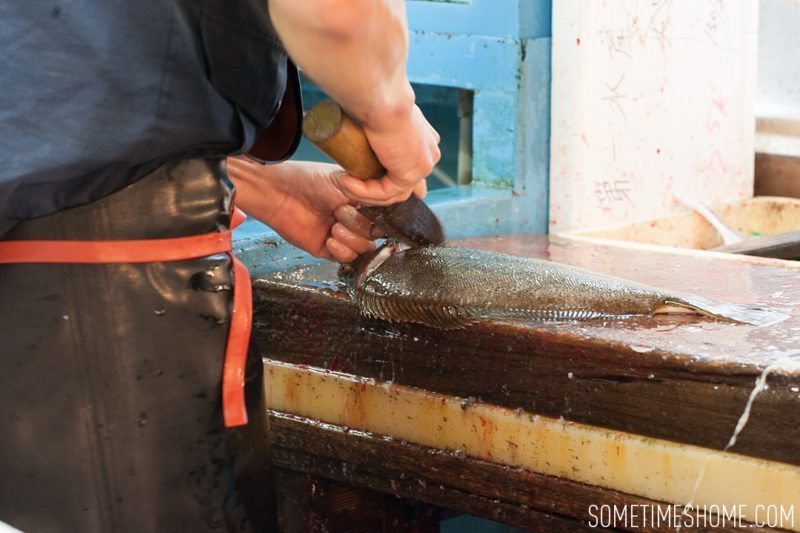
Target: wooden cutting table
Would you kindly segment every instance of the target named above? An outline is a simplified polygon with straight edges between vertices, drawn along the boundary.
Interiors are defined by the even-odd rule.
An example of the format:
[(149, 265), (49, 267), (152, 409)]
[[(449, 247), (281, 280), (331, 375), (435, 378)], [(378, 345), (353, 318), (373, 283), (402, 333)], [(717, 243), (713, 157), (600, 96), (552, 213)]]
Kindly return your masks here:
[[(279, 468), (282, 520), (287, 530), (307, 530), (311, 519), (332, 529), (337, 515), (358, 516), (357, 501), (380, 502), (384, 530), (434, 530), (439, 507), (470, 513), (541, 531), (586, 529), (592, 518), (590, 505), (643, 504), (745, 505), (746, 519), (756, 522), (754, 507), (760, 503), (794, 509), (793, 523), (782, 527), (800, 531), (800, 271), (796, 263), (686, 251), (664, 252), (613, 247), (531, 234), (466, 240), (458, 245), (544, 258), (656, 286), (733, 302), (770, 305), (790, 310), (791, 318), (767, 329), (727, 323), (696, 316), (664, 316), (619, 320), (526, 325), (486, 322), (461, 330), (443, 331), (416, 325), (387, 323), (361, 318), (348, 296), (338, 288), (334, 264), (308, 266), (260, 276), (254, 282), (255, 314), (253, 341), (263, 358), (273, 463)], [(408, 504), (398, 512), (393, 499), (377, 493), (395, 495), (426, 504)]]

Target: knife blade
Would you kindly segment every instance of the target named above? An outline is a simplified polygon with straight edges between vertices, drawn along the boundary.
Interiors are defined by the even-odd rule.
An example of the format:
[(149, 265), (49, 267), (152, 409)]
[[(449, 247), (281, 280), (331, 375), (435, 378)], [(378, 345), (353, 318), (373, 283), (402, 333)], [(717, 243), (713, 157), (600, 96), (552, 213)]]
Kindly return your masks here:
[[(351, 176), (364, 180), (383, 177), (386, 172), (374, 153), (361, 126), (345, 113), (339, 105), (332, 101), (324, 101), (313, 106), (304, 116), (302, 128), (306, 138), (338, 164)], [(358, 209), (364, 216), (386, 232), (388, 236), (398, 239), (412, 246), (438, 245), (445, 241), (445, 234), (442, 226), (437, 217), (424, 202), (412, 194), (407, 200), (388, 206), (363, 206)]]

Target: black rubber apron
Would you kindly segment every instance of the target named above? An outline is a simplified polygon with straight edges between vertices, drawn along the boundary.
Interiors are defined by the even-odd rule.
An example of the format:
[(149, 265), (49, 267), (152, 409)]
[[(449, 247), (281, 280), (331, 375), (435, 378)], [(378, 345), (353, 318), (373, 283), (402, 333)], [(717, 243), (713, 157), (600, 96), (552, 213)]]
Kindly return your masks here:
[[(266, 468), (263, 412), (260, 408), (260, 365), (250, 360), (247, 376), (250, 424), (237, 430), (224, 430), (221, 403), (221, 379), (232, 308), (232, 262), (228, 253), (167, 262), (90, 264), (0, 264), (0, 436), (0, 520), (29, 531), (185, 531), (270, 529), (264, 488), (256, 473)], [(11, 240), (134, 240), (179, 238), (227, 231), (231, 225), (232, 194), (222, 160), (190, 160), (167, 164), (123, 190), (90, 204), (19, 224), (4, 238)], [(231, 444), (236, 449), (237, 465), (231, 459)]]

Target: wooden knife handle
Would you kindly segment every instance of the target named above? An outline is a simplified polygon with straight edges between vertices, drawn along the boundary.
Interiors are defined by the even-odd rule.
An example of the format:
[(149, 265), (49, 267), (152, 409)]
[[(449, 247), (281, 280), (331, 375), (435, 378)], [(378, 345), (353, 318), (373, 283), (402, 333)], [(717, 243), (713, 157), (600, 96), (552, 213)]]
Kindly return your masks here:
[(305, 114), (302, 126), (304, 135), (316, 146), (334, 161), (345, 169), (351, 176), (364, 180), (382, 177), (386, 172), (371, 148), (362, 127), (349, 117), (339, 105), (332, 101), (324, 101), (315, 105)]
[[(375, 155), (362, 128), (335, 103), (330, 100), (315, 105), (306, 114), (303, 120), (303, 133), (310, 141), (353, 176), (363, 180), (382, 177), (386, 171)], [(441, 224), (429, 207), (412, 194), (405, 201), (389, 206), (360, 207), (359, 211), (370, 220), (384, 230), (388, 236), (401, 240), (413, 246), (440, 244), (446, 239)]]

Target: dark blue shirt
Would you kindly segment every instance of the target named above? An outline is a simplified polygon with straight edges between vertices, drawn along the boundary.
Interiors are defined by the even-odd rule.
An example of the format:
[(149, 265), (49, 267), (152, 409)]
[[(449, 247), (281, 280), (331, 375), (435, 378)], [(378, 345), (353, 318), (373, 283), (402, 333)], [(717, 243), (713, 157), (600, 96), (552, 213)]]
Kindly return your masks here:
[(286, 85), (287, 59), (268, 18), (266, 0), (10, 0), (0, 4), (0, 236), (19, 221), (92, 201), (117, 190), (172, 158), (215, 157), (249, 149), (260, 129), (268, 124), (279, 106)]

